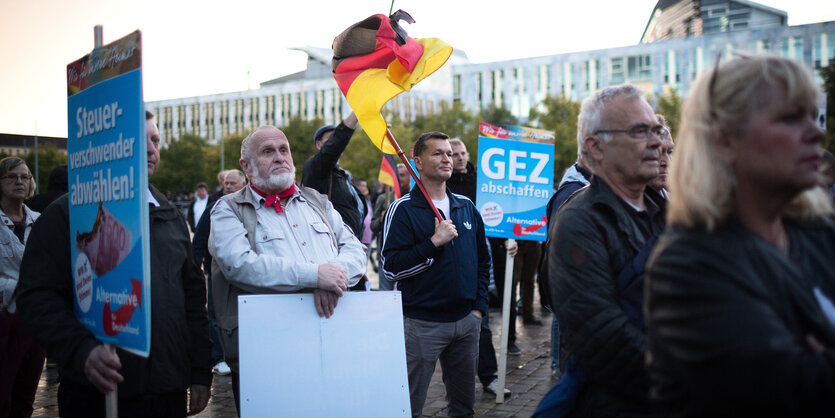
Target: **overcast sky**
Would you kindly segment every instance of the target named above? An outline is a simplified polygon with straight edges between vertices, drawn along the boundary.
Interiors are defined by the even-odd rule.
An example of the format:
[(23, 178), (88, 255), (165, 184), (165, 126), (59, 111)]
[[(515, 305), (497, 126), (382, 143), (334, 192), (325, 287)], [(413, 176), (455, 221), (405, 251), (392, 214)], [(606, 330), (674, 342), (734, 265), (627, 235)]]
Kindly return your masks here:
[[(67, 132), (65, 72), (66, 65), (92, 51), (94, 25), (103, 24), (105, 44), (140, 28), (143, 34), (143, 72), (145, 101), (228, 92), (256, 88), (260, 82), (305, 69), (306, 54), (288, 48), (308, 46), (330, 47), (333, 38), (348, 26), (373, 14), (389, 12), (390, 0), (304, 1), (204, 0), (200, 1), (160, 0), (125, 1), (121, 0), (0, 0), (0, 129), (2, 133), (35, 134), (65, 137)], [(437, 0), (395, 0), (394, 8), (408, 11), (417, 23), (405, 26), (411, 37), (436, 37), (467, 53), (472, 62), (486, 62), (637, 44), (656, 0), (589, 0), (581, 1), (551, 0), (473, 1)], [(789, 12), (790, 25), (835, 20), (835, 1), (807, 0), (765, 0), (760, 3)]]

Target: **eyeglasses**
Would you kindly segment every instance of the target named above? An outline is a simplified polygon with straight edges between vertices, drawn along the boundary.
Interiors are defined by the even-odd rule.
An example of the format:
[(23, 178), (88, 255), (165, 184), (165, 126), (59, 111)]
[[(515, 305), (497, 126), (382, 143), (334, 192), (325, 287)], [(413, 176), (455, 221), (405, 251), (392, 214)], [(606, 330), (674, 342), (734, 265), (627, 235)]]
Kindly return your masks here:
[(3, 180), (10, 182), (16, 182), (18, 179), (24, 182), (29, 182), (32, 178), (32, 176), (27, 174), (18, 175), (14, 174), (7, 174), (2, 177)]
[(651, 133), (659, 137), (663, 141), (670, 139), (670, 132), (665, 126), (660, 124), (652, 126), (643, 123), (639, 123), (627, 129), (621, 130), (598, 130), (594, 132), (594, 134), (605, 133), (625, 133), (635, 139), (648, 140)]

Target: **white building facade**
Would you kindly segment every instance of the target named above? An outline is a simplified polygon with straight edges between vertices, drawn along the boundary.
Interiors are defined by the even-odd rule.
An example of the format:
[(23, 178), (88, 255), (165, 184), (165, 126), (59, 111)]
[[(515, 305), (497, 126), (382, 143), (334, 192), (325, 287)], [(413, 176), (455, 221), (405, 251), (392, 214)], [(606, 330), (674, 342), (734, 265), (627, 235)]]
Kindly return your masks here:
[[(504, 106), (522, 120), (548, 95), (563, 95), (577, 102), (606, 86), (628, 83), (635, 84), (651, 95), (660, 95), (674, 90), (686, 98), (693, 81), (700, 73), (713, 67), (717, 59), (729, 59), (735, 54), (769, 53), (799, 60), (815, 71), (818, 81), (822, 82), (818, 69), (835, 64), (835, 21), (793, 26), (788, 26), (785, 12), (744, 0), (660, 0), (652, 13), (640, 44), (631, 46), (477, 64), (470, 63), (462, 52), (456, 50), (446, 65), (410, 92), (398, 96), (385, 106), (384, 112), (395, 113), (405, 120), (442, 110), (442, 106), (459, 101), (472, 112), (493, 105)], [(282, 126), (293, 117), (300, 116), (308, 121), (319, 117), (327, 123), (337, 123), (351, 111), (331, 75), (330, 66), (332, 55), (329, 48), (299, 48), (309, 55), (306, 71), (262, 83), (259, 89), (212, 95), (148, 102), (145, 107), (156, 114), (163, 138), (177, 138), (189, 132), (215, 141), (233, 133), (245, 133), (264, 124)]]

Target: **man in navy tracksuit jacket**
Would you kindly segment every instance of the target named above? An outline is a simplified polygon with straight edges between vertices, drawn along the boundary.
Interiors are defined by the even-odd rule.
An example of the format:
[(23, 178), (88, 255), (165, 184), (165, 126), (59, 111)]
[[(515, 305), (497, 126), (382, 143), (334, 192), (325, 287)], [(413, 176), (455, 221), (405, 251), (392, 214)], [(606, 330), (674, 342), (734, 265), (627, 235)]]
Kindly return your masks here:
[(490, 256), (486, 244), (481, 216), (468, 198), (446, 191), (446, 180), (452, 175), (452, 154), (447, 135), (437, 132), (422, 134), (414, 146), (414, 162), (426, 189), (445, 220), (439, 223), (425, 198), (417, 187), (393, 204), (387, 213), (383, 238), (382, 265), (385, 276), (396, 283), (402, 294), (406, 348), (412, 416), (420, 417), (436, 362), (440, 359), (449, 402), (450, 416), (472, 416), (475, 397), (475, 378), (481, 317), (488, 313), (487, 290), (489, 278)]

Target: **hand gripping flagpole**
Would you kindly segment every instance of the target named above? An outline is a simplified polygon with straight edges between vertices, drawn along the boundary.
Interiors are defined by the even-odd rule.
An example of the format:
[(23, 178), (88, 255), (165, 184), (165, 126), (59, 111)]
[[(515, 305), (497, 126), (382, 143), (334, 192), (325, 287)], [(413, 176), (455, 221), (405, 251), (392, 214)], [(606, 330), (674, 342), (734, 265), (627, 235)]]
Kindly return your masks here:
[(423, 195), (439, 222), (443, 222), (444, 220), (437, 208), (435, 206), (433, 202), (421, 181), (417, 176), (407, 158), (388, 128), (386, 130), (386, 136), (391, 144), (394, 148), (406, 167), (408, 171)]

